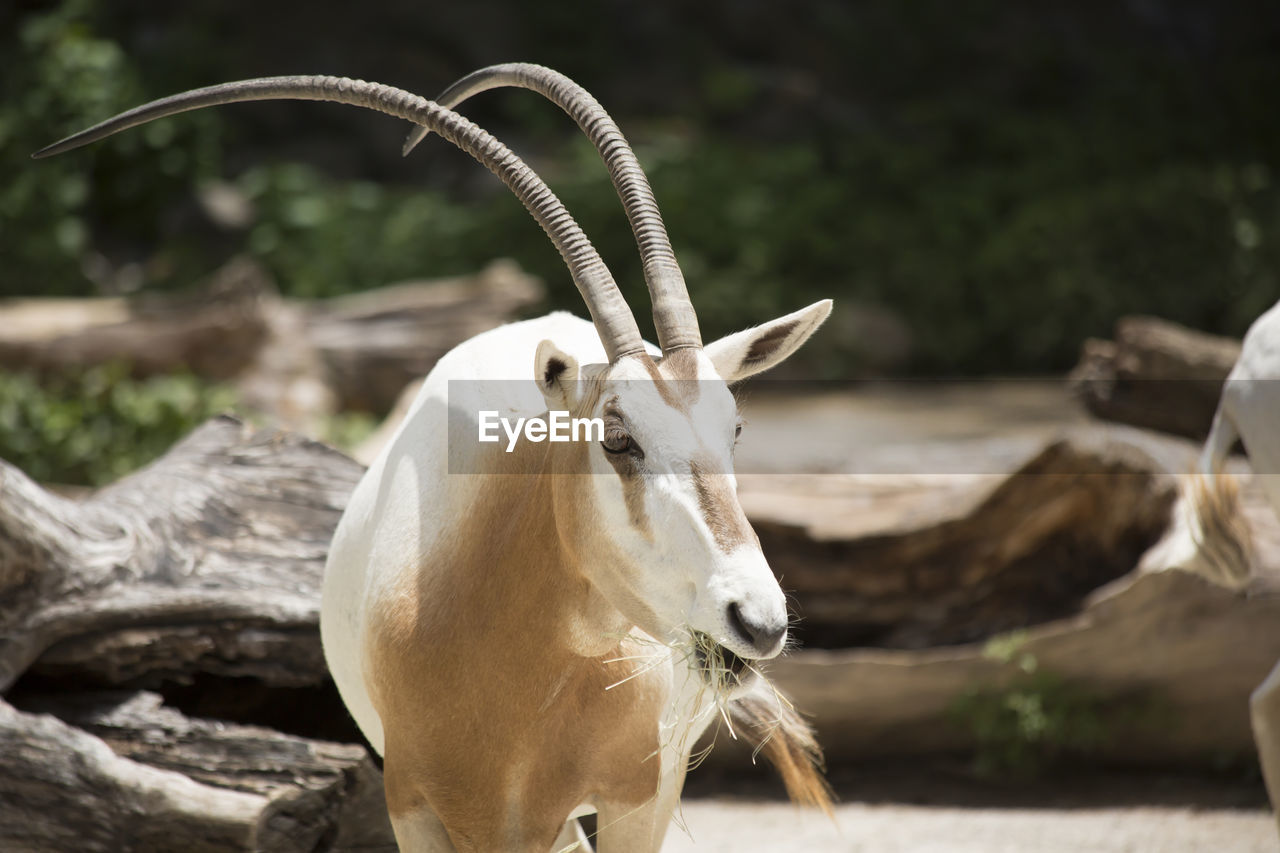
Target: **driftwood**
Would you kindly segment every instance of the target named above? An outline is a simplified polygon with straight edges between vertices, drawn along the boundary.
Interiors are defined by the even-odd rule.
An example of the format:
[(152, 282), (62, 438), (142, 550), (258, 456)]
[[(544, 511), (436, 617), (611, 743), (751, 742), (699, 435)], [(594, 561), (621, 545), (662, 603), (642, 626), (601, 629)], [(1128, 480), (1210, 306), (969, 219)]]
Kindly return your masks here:
[(1124, 318), (1117, 323), (1114, 342), (1091, 339), (1083, 344), (1081, 360), (1070, 376), (1081, 399), (1092, 414), (1105, 419), (1203, 440), (1207, 435), (1225, 379), (1240, 354), (1240, 341), (1195, 331), (1161, 319), (1137, 316)]
[(540, 300), (543, 292), (539, 280), (524, 273), (513, 262), (499, 260), (472, 276), (396, 285), (369, 292), (336, 298), (305, 306), (307, 337), (323, 362), (342, 409), (356, 409), (386, 414), (407, 384), (425, 375), (442, 355), (462, 341), (510, 320), (521, 310)]
[[(921, 590), (919, 610), (905, 615), (908, 631), (882, 631), (867, 642), (880, 648), (806, 647), (770, 665), (770, 674), (815, 721), (830, 762), (865, 762), (880, 757), (965, 752), (977, 746), (978, 732), (957, 712), (964, 697), (1059, 683), (1066, 695), (1084, 699), (1098, 738), (1088, 752), (1099, 763), (1212, 768), (1230, 760), (1250, 761), (1253, 751), (1248, 697), (1280, 658), (1280, 524), (1257, 482), (1236, 462), (1230, 468), (1243, 481), (1243, 511), (1255, 548), (1254, 574), (1247, 592), (1239, 594), (1153, 560), (1150, 520), (1167, 504), (1172, 471), (1186, 471), (1199, 445), (1118, 427), (1081, 431), (1068, 445), (1051, 446), (1011, 478), (947, 476), (855, 484), (826, 476), (826, 493), (812, 488), (806, 508), (791, 487), (769, 488), (767, 481), (743, 480), (744, 501), (775, 565), (788, 563), (795, 540), (776, 540), (777, 560), (768, 543), (779, 530), (805, 530), (810, 554), (832, 554), (830, 577), (793, 563), (783, 580), (804, 606), (834, 607), (863, 617), (906, 585), (939, 569), (951, 572), (950, 586), (933, 595)], [(1039, 485), (1016, 482), (1039, 469), (1042, 475), (1074, 455), (1080, 476), (1051, 475)], [(952, 646), (946, 640), (985, 614), (993, 631)], [(1138, 558), (1129, 566), (1097, 546), (1109, 541)], [(1139, 443), (1150, 455), (1102, 442), (1118, 435)], [(797, 627), (821, 642), (823, 631), (808, 614)], [(1080, 572), (1097, 572), (1095, 590), (1075, 583)], [(872, 601), (864, 607), (850, 595), (856, 586)], [(1020, 493), (1028, 501), (1021, 507), (1006, 501)], [(990, 535), (987, 548), (967, 533)], [(890, 560), (915, 553), (921, 563)], [(946, 565), (946, 548), (954, 548), (955, 565)], [(923, 636), (933, 639), (929, 647), (913, 648)], [(1002, 597), (1004, 609), (989, 610)], [(1007, 528), (989, 524), (1002, 517)]]
[(9, 851), (218, 851), (241, 850), (286, 851), (395, 850), (382, 793), (381, 775), (362, 747), (313, 741), (262, 728), (188, 719), (176, 710), (162, 706), (160, 695), (141, 693), (91, 693), (26, 697), (22, 712), (0, 700), (0, 848)]
[(1175, 495), (1173, 479), (1159, 471), (1152, 460), (1128, 445), (1058, 441), (1046, 447), (1009, 476), (980, 475), (907, 478), (846, 475), (740, 477), (742, 501), (772, 565), (804, 615), (796, 631), (805, 646), (918, 648), (966, 642), (1046, 621), (1075, 611), (1089, 592), (1129, 571), (1165, 528)]
[(1126, 575), (1088, 597), (1079, 613), (1007, 636), (1010, 661), (984, 643), (912, 651), (863, 649), (801, 651), (772, 665), (770, 675), (815, 719), (829, 762), (865, 761), (877, 757), (963, 752), (974, 748), (978, 733), (955, 715), (960, 699), (977, 691), (998, 691), (1021, 682), (1033, 684), (1023, 667), (1028, 659), (1042, 677), (1057, 679), (1077, 696), (1088, 697), (1099, 739), (1088, 749), (1091, 760), (1112, 765), (1213, 768), (1227, 761), (1248, 762), (1253, 753), (1248, 698), (1280, 658), (1280, 599), (1273, 595), (1239, 596), (1189, 573), (1174, 571)]
[(0, 691), (7, 688), (42, 655), (46, 667), (73, 668), (108, 683), (135, 683), (143, 677), (200, 672), (253, 677), (278, 685), (316, 684), (326, 677), (316, 631), (321, 570), (332, 530), (362, 469), (346, 457), (322, 445), (275, 430), (250, 431), (232, 418), (218, 418), (201, 427), (154, 465), (75, 502), (47, 492), (10, 466), (0, 463)]
[(184, 370), (209, 380), (233, 382), (248, 406), (294, 428), (314, 431), (320, 418), (346, 409), (386, 413), (406, 385), (427, 373), (440, 356), (465, 339), (507, 321), (543, 296), (542, 284), (509, 261), (496, 261), (474, 275), (398, 284), (350, 296), (312, 302), (280, 299), (268, 274), (253, 261), (237, 257), (212, 276), (209, 282), (192, 294), (106, 299), (29, 299), (0, 303), (0, 369), (58, 373), (110, 362), (126, 363), (137, 378)]
[[(283, 706), (302, 685), (331, 694), (317, 631), (320, 577), (331, 532), (362, 468), (326, 446), (274, 430), (252, 430), (228, 417), (206, 423), (157, 463), (77, 502), (46, 492), (10, 466), (0, 464), (0, 685), (20, 709), (0, 702), (0, 850), (172, 850), (308, 850), (377, 849), (390, 843), (379, 775), (362, 746), (322, 743), (266, 729), (188, 719), (149, 693), (129, 697), (65, 692), (71, 684), (159, 685), (181, 699), (181, 683), (204, 677), (229, 694), (219, 711), (262, 700), (261, 690), (274, 688), (274, 703)], [(351, 741), (353, 730), (335, 696), (322, 703)], [(59, 691), (40, 696), (41, 684)]]
[(262, 308), (262, 299), (274, 289), (259, 266), (239, 259), (220, 270), (198, 293), (175, 296), (153, 295), (131, 299), (23, 299), (0, 303), (0, 369), (28, 370), (43, 374), (79, 370), (106, 362), (126, 363), (135, 377), (143, 377), (185, 370), (212, 380), (228, 380), (246, 369), (269, 332)]
[(246, 404), (295, 429), (316, 433), (317, 418), (339, 411), (389, 412), (406, 386), (424, 377), (444, 353), (469, 337), (506, 322), (543, 296), (540, 281), (521, 272), (514, 262), (498, 260), (472, 276), (398, 284), (358, 294), (313, 302), (271, 299), (264, 310), (271, 332), (250, 368), (236, 382)]

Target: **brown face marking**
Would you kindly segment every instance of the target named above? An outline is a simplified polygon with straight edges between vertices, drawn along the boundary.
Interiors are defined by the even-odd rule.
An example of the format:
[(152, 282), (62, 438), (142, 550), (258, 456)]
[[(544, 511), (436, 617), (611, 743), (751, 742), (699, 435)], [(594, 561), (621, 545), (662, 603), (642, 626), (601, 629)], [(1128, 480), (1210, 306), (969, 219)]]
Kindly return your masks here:
[(659, 384), (660, 389), (665, 386), (677, 402), (671, 404), (680, 411), (689, 412), (698, 400), (700, 393), (700, 384), (698, 380), (698, 370), (697, 351), (689, 348), (675, 350), (664, 357), (659, 367), (662, 374), (669, 382)]
[(725, 474), (712, 473), (697, 461), (692, 461), (690, 472), (703, 517), (721, 551), (727, 553), (746, 543), (759, 541), (741, 508)]
[(697, 380), (697, 350), (690, 348), (674, 350), (662, 358), (660, 365), (661, 371), (666, 378), (673, 380)]
[(688, 412), (697, 401), (700, 392), (697, 377), (697, 360), (696, 351), (688, 348), (673, 351), (656, 362), (646, 355), (642, 357), (641, 363), (649, 374), (662, 400), (668, 405), (681, 412)]
[(753, 365), (767, 360), (794, 330), (798, 323), (794, 322), (776, 327), (760, 337), (754, 340), (742, 362), (743, 366)]
[[(644, 482), (640, 472), (640, 458), (630, 452), (617, 454), (605, 452), (605, 456), (614, 468), (620, 479), (625, 503), (632, 526), (648, 539), (652, 539), (652, 532), (644, 505)], [(603, 411), (606, 436), (613, 429), (624, 429), (625, 419), (618, 405), (618, 398), (615, 396), (606, 401)]]

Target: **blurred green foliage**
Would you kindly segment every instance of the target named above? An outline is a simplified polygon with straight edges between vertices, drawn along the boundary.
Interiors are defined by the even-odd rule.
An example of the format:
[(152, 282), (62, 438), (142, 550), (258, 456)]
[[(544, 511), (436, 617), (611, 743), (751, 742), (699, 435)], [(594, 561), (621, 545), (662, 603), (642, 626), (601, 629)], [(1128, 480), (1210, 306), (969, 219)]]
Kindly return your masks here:
[[(29, 155), (58, 138), (83, 128), (89, 116), (101, 118), (135, 105), (145, 97), (135, 67), (119, 44), (96, 31), (92, 13), (94, 0), (67, 0), (50, 11), (21, 18), (5, 47), (0, 86), (0, 246), (0, 295), (82, 295), (94, 290), (93, 267), (103, 253), (145, 261), (155, 272), (177, 268), (174, 255), (202, 253), (174, 230), (170, 215), (174, 198), (187, 198), (198, 181), (218, 172), (217, 122), (210, 116), (194, 116), (190, 122), (153, 124), (137, 133), (121, 135), (96, 146), (92, 154), (83, 158), (55, 158), (34, 163)], [(195, 266), (207, 271), (208, 256), (198, 259)]]
[[(652, 142), (641, 152), (696, 299), (708, 337), (752, 325), (829, 295), (846, 295), (852, 266), (876, 268), (876, 278), (862, 281), (856, 298), (897, 308), (916, 330), (916, 369), (952, 372), (1023, 372), (1061, 369), (1072, 364), (1084, 336), (1106, 334), (1117, 317), (1132, 313), (1157, 313), (1199, 327), (1238, 333), (1280, 295), (1280, 202), (1266, 166), (1175, 167), (1024, 200), (999, 219), (974, 210), (973, 194), (947, 180), (920, 192), (919, 206), (895, 211), (896, 193), (887, 193), (883, 203), (850, 210), (845, 183), (812, 178), (821, 170), (808, 146), (761, 148), (673, 136)], [(486, 196), (464, 204), (437, 192), (329, 179), (307, 166), (292, 164), (251, 169), (237, 182), (262, 214), (249, 235), (249, 247), (296, 296), (327, 296), (421, 274), (460, 274), (476, 268), (500, 246), (549, 283), (552, 303), (581, 313), (577, 293), (541, 232), (507, 196)], [(593, 242), (615, 269), (633, 306), (646, 304), (630, 229), (616, 218), (612, 188), (596, 169), (590, 144), (574, 138), (564, 159), (579, 164), (556, 181), (556, 191), (579, 220), (616, 226), (592, 229)], [(856, 342), (819, 339), (830, 377), (858, 368)]]
[(317, 438), (349, 454), (353, 454), (360, 444), (372, 436), (383, 421), (370, 413), (355, 411), (337, 412), (324, 419), (317, 431)]
[(1120, 735), (1124, 731), (1167, 723), (1167, 715), (1160, 705), (1148, 697), (1136, 697), (1124, 702), (1106, 698), (1041, 667), (1035, 655), (1024, 649), (1028, 636), (1025, 631), (1014, 631), (991, 638), (984, 647), (983, 656), (1009, 667), (1009, 678), (998, 686), (968, 688), (953, 700), (948, 710), (953, 723), (966, 730), (974, 741), (973, 769), (977, 775), (992, 778), (1035, 777), (1070, 759), (1078, 759)]
[(29, 374), (0, 372), (0, 457), (15, 465), (37, 481), (90, 486), (104, 485), (162, 455), (173, 443), (206, 419), (233, 407), (236, 398), (230, 390), (179, 374), (134, 381), (123, 364), (96, 367), (76, 376), (37, 378)]
[[(408, 6), (365, 24), (336, 60), (323, 33), (288, 39), (237, 3), (196, 2), (187, 13), (159, 12), (147, 3), (64, 0), (16, 17), (16, 44), (0, 58), (0, 165), (0, 294), (86, 293), (121, 282), (101, 272), (134, 263), (147, 287), (185, 286), (238, 250), (264, 261), (289, 295), (332, 295), (405, 278), (461, 273), (506, 254), (549, 282), (551, 307), (583, 308), (556, 254), (516, 201), (436, 138), (402, 161), (382, 119), (340, 110), (200, 111), (121, 135), (81, 153), (32, 164), (26, 153), (112, 111), (189, 86), (277, 71), (389, 72), (383, 78), (429, 90), (482, 62), (528, 56), (565, 69), (616, 110), (649, 173), (709, 338), (833, 295), (839, 312), (858, 302), (888, 306), (915, 332), (911, 371), (938, 375), (1059, 371), (1073, 363), (1083, 337), (1107, 334), (1122, 313), (1153, 313), (1208, 330), (1237, 334), (1280, 296), (1280, 117), (1267, 94), (1280, 88), (1280, 18), (1262, 2), (1216, 7), (1181, 1), (1140, 9), (1095, 2), (1053, 12), (1004, 4), (817, 3), (807, 23), (765, 4), (682, 12), (661, 4), (631, 9), (625, 33), (592, 14), (511, 6), (509, 17), (465, 8), (433, 10), (431, 32), (407, 34), (424, 11)], [(486, 95), (465, 109), (529, 156), (592, 237), (640, 315), (646, 302), (632, 237), (598, 160), (564, 117), (529, 93)], [(203, 181), (230, 180), (254, 203), (255, 220), (244, 230), (217, 230), (193, 201)], [(861, 349), (839, 335), (837, 322), (800, 354), (813, 375), (856, 374)], [(672, 62), (640, 67), (628, 61), (660, 37)], [(307, 5), (289, 0), (279, 16), (284, 28)], [(503, 57), (483, 53), (492, 38), (505, 47)]]
[(1102, 744), (1111, 731), (1107, 723), (1107, 709), (1098, 696), (1069, 684), (1055, 674), (1040, 670), (1035, 656), (1022, 650), (1027, 634), (1017, 631), (990, 639), (983, 651), (985, 657), (1013, 667), (1014, 675), (1001, 687), (967, 689), (953, 701), (949, 709), (952, 719), (970, 733), (976, 745), (973, 763), (975, 772), (986, 777), (1039, 775), (1068, 753), (1081, 754)]
[(1106, 707), (1098, 698), (1050, 673), (1039, 672), (1024, 675), (1003, 689), (980, 690), (970, 689), (953, 702), (950, 711), (952, 718), (970, 733), (976, 744), (973, 762), (974, 772), (983, 777), (1020, 777), (1040, 775), (1068, 755), (1080, 756), (1101, 745), (1111, 733)]
[(485, 256), (477, 244), (493, 233), (495, 220), (503, 226), (503, 203), (459, 204), (437, 191), (388, 186), (366, 181), (338, 181), (305, 164), (291, 163), (251, 168), (238, 177), (236, 185), (254, 205), (259, 215), (247, 234), (247, 247), (287, 288), (289, 295), (310, 298), (328, 297), (422, 275), (425, 269), (439, 276), (474, 272), (478, 259)]

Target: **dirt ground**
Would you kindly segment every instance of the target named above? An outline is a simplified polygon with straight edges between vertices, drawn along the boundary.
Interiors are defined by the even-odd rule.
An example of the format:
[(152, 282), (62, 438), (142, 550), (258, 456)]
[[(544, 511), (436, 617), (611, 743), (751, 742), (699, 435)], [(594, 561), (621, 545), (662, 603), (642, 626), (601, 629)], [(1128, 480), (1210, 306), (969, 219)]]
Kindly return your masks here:
[(709, 768), (691, 773), (682, 808), (682, 823), (671, 827), (663, 853), (764, 853), (771, 850), (804, 853), (1146, 853), (1255, 853), (1280, 851), (1280, 834), (1267, 806), (1265, 790), (1253, 767), (1218, 775), (1166, 772), (1102, 772), (1092, 769), (1059, 772), (1034, 779), (988, 780), (974, 777), (964, 762), (957, 760), (921, 764), (903, 763), (831, 769), (838, 802), (834, 822), (817, 812), (797, 809), (781, 799), (779, 788), (763, 768)]
[(811, 382), (795, 393), (787, 393), (787, 384), (762, 382), (748, 386), (738, 395), (746, 424), (734, 458), (737, 473), (815, 473), (828, 472), (882, 474), (930, 473), (1004, 474), (1066, 429), (1092, 422), (1061, 379), (865, 383), (854, 388)]
[(687, 800), (682, 811), (687, 833), (673, 826), (663, 853), (763, 853), (767, 851), (839, 851), (853, 853), (933, 853), (1136, 853), (1140, 851), (1242, 853), (1280, 850), (1280, 839), (1269, 813), (1261, 809), (1239, 810), (1156, 806), (1078, 809), (1044, 809), (974, 808), (858, 803), (839, 805), (834, 823), (819, 814), (800, 814), (789, 804), (708, 800)]

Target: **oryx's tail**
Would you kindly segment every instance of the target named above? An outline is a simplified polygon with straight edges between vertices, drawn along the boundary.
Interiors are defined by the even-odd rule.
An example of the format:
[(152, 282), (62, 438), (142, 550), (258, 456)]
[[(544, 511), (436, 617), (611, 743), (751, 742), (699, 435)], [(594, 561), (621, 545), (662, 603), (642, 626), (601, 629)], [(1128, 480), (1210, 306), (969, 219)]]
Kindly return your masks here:
[(1186, 502), (1188, 516), (1185, 520), (1187, 529), (1195, 543), (1198, 557), (1190, 566), (1213, 582), (1234, 589), (1244, 588), (1250, 578), (1253, 548), (1250, 531), (1243, 513), (1238, 479), (1223, 472), (1224, 464), (1238, 436), (1236, 428), (1220, 407), (1216, 414), (1195, 474), (1189, 480), (1180, 499)]
[(822, 752), (809, 725), (784, 696), (761, 677), (752, 691), (731, 701), (729, 706), (732, 719), (743, 739), (757, 752), (763, 752), (781, 775), (789, 797), (794, 803), (804, 806), (815, 806), (832, 816), (832, 791), (823, 774), (824, 765)]

